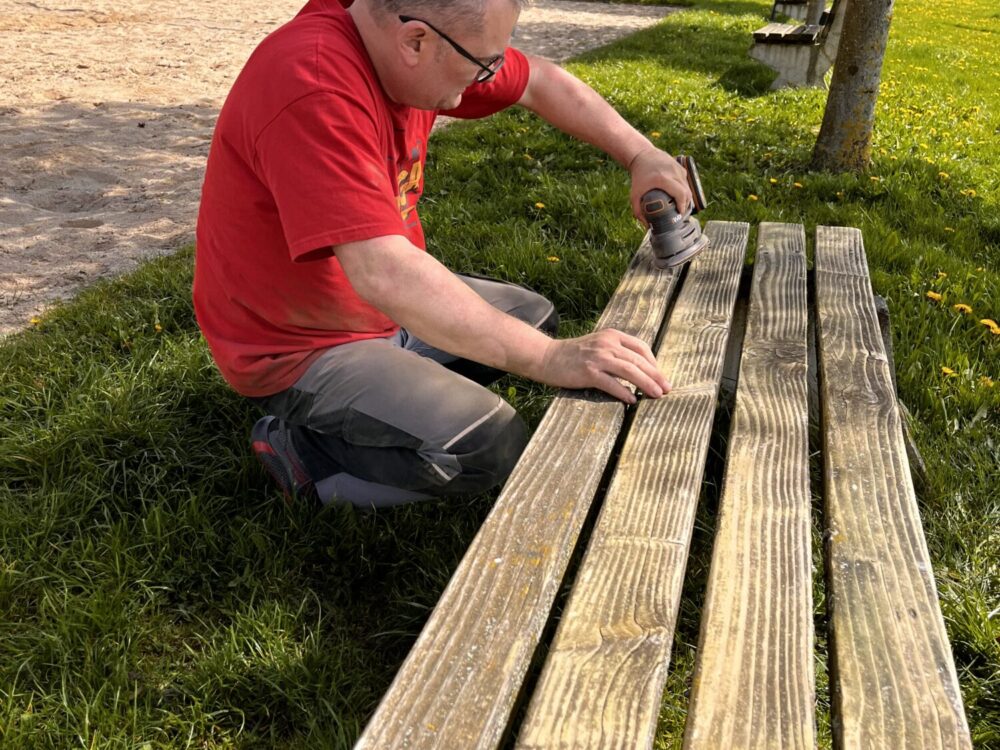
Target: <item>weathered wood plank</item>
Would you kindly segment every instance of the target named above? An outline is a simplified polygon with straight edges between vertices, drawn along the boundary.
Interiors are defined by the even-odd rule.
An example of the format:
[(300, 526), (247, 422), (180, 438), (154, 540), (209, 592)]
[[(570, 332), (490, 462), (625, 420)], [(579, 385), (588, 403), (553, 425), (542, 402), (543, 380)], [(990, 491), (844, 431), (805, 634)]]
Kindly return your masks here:
[(811, 536), (808, 428), (808, 310), (804, 229), (801, 225), (761, 223), (759, 233), (749, 311), (717, 527), (685, 739), (685, 748), (810, 748), (815, 746)]
[(840, 747), (969, 748), (971, 743), (950, 646), (945, 629), (906, 456), (900, 418), (873, 301), (861, 233), (853, 228), (817, 227), (816, 272), (821, 409), (823, 423), (829, 591), (827, 597), (831, 618), (831, 663), (835, 742)]
[[(624, 404), (597, 393), (563, 392), (556, 397), (393, 682), (357, 744), (357, 748), (493, 748), (500, 741), (569, 560), (623, 421)], [(652, 345), (677, 282), (679, 270), (656, 271), (647, 240), (639, 251), (596, 327), (613, 327), (639, 337)]]
[(713, 245), (692, 262), (657, 358), (675, 388), (667, 398), (640, 403), (599, 518), (517, 742), (519, 748), (614, 748), (651, 746), (666, 676), (683, 578), (714, 414), (722, 367), (749, 229), (747, 224), (710, 222), (706, 228)]

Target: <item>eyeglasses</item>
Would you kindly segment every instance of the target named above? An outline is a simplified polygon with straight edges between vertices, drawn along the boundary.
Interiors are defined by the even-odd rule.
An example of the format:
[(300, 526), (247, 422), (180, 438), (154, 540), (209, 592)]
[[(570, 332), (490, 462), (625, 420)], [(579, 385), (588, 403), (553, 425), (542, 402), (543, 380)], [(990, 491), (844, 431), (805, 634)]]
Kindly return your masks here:
[(482, 62), (443, 32), (425, 20), (405, 15), (398, 15), (399, 20), (404, 23), (415, 21), (422, 23), (428, 27), (451, 45), (454, 50), (463, 57), (472, 62), (481, 69), (474, 79), (476, 83), (484, 83), (492, 79), (498, 70), (503, 66), (505, 57), (503, 53), (485, 63)]

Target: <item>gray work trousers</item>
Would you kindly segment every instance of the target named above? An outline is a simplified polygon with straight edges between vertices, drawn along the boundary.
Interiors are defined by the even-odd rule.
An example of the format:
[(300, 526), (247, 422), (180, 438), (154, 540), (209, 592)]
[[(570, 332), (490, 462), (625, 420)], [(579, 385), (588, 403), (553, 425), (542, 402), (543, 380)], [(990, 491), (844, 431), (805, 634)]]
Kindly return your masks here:
[[(482, 492), (504, 482), (526, 445), (526, 428), (514, 408), (485, 386), (504, 374), (500, 371), (442, 352), (401, 330), (393, 337), (353, 342), (326, 350), (290, 389), (254, 401), (283, 421), (292, 445), (312, 479), (321, 501), (348, 502), (362, 508), (384, 507), (442, 495)], [(551, 302), (534, 292), (513, 284), (475, 276), (457, 275), (466, 284), (495, 307), (555, 336), (559, 318)]]

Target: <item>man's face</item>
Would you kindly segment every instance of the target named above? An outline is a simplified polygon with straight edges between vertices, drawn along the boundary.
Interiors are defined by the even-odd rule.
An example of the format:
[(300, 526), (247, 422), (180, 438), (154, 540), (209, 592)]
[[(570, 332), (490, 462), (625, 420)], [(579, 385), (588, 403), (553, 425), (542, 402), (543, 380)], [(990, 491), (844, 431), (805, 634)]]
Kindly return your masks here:
[[(447, 28), (429, 18), (425, 20), (434, 25), (425, 38), (430, 53), (419, 71), (421, 85), (413, 90), (412, 106), (427, 109), (452, 109), (460, 104), (463, 91), (475, 82), (477, 77), (485, 74), (483, 66), (495, 68), (496, 62), (509, 44), (519, 13), (517, 5), (507, 0), (488, 0), (481, 30), (477, 31), (466, 28)], [(478, 61), (479, 65), (462, 55), (456, 45)]]

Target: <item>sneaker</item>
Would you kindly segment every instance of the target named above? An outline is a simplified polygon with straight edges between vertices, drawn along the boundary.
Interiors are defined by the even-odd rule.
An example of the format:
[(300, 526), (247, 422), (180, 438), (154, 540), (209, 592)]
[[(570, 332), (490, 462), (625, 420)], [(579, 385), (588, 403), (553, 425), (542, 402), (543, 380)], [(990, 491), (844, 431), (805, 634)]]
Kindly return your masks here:
[(286, 430), (282, 428), (281, 422), (276, 416), (265, 416), (256, 422), (251, 433), (252, 447), (258, 459), (269, 473), (281, 490), (286, 503), (290, 504), (295, 497), (307, 494), (312, 491), (312, 481), (292, 445)]

